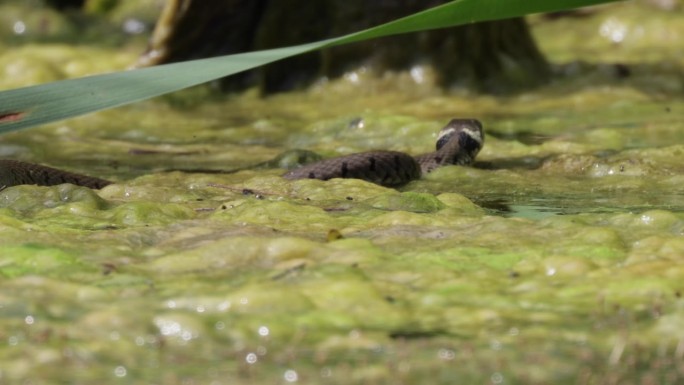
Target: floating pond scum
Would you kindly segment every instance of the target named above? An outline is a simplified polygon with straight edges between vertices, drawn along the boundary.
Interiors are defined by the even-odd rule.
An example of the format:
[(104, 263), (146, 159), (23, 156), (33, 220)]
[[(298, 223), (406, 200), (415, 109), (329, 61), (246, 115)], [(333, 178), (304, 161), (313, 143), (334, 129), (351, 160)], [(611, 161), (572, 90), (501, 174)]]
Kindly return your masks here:
[[(211, 93), (202, 89), (86, 114), (92, 110), (122, 104), (95, 98), (63, 111), (53, 105), (58, 91), (141, 72), (134, 71), (0, 92), (3, 117), (0, 153), (3, 157), (41, 163), (116, 181), (99, 191), (67, 184), (49, 187), (17, 186), (0, 190), (0, 383), (131, 384), (442, 384), (465, 383), (518, 384), (675, 384), (684, 382), (684, 115), (682, 65), (678, 52), (684, 32), (684, 13), (659, 9), (648, 2), (624, 2), (589, 9), (580, 17), (553, 19), (533, 15), (529, 20), (533, 36), (557, 72), (551, 83), (519, 94), (499, 96), (435, 88), (425, 67), (425, 82), (400, 72), (373, 77), (359, 69), (354, 75), (316, 84), (307, 90), (260, 98), (253, 92), (189, 102), (184, 98)], [(473, 167), (443, 167), (396, 190), (357, 180), (283, 180), (281, 168), (251, 168), (289, 150), (303, 148), (328, 157), (380, 148), (416, 154), (433, 150), (436, 132), (449, 118), (468, 116), (482, 120), (488, 138)], [(59, 61), (117, 68), (120, 49), (70, 45), (38, 40), (20, 50), (44, 77), (54, 73), (55, 63), (41, 55), (51, 51)], [(444, 5), (455, 14), (495, 18), (550, 9), (546, 1), (509, 2), (461, 1)], [(15, 63), (17, 47), (3, 42), (0, 63)], [(167, 83), (151, 92), (128, 98), (126, 103), (167, 91)], [(227, 169), (232, 173), (190, 173), (178, 169)], [(615, 77), (615, 63), (629, 66), (631, 76)], [(557, 8), (590, 3), (558, 1)], [(36, 114), (15, 115), (34, 105)]]

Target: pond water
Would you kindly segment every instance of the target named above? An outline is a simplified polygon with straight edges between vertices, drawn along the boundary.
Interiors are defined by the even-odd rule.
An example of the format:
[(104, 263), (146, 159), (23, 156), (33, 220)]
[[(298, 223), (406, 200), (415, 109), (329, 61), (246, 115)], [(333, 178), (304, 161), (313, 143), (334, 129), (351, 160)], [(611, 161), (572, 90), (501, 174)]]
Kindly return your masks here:
[[(612, 5), (580, 18), (530, 19), (541, 48), (561, 73), (551, 84), (522, 94), (498, 96), (435, 89), (429, 69), (420, 67), (375, 79), (362, 69), (339, 80), (321, 82), (309, 90), (260, 98), (253, 92), (222, 98), (201, 87), (171, 96), (0, 137), (1, 156), (34, 161), (118, 181), (99, 191), (68, 185), (51, 187), (19, 186), (0, 191), (0, 383), (161, 383), (165, 384), (348, 383), (641, 384), (682, 382), (684, 370), (684, 67), (682, 10), (665, 12), (644, 1)], [(358, 180), (283, 180), (282, 169), (250, 168), (290, 149), (306, 149), (328, 156), (379, 148), (418, 153), (432, 150), (438, 129), (453, 117), (476, 117), (482, 121), (488, 138), (474, 167), (444, 167), (395, 191)], [(79, 72), (118, 66), (136, 57), (134, 48), (118, 51), (44, 43), (13, 48), (0, 56), (2, 63), (31, 63), (42, 82), (65, 57), (82, 66)], [(237, 170), (226, 174), (188, 173), (177, 169)], [(110, 58), (104, 64), (94, 53)]]

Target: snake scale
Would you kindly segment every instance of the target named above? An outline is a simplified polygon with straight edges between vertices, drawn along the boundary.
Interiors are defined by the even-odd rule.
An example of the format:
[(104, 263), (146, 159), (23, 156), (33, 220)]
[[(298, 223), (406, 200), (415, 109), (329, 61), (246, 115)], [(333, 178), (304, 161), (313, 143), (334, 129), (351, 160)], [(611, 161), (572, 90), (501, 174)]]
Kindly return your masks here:
[[(325, 180), (333, 178), (356, 178), (387, 186), (400, 186), (425, 174), (439, 167), (452, 164), (465, 165), (471, 164), (485, 142), (481, 123), (474, 119), (452, 119), (440, 132), (436, 145), (436, 151), (413, 157), (402, 152), (377, 150), (328, 159), (309, 164), (285, 173), (283, 177), (290, 180), (309, 178)], [(47, 186), (68, 183), (98, 189), (114, 183), (100, 178), (78, 174), (37, 164), (12, 160), (0, 160), (0, 190), (14, 185), (29, 184)]]

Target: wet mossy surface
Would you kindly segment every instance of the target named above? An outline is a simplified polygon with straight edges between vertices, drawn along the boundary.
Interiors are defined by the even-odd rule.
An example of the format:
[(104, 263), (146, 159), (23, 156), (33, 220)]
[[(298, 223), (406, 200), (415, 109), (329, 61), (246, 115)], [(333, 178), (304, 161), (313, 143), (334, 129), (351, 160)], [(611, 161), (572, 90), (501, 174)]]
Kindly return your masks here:
[[(0, 193), (0, 383), (315, 383), (334, 384), (415, 383), (604, 384), (678, 383), (684, 370), (684, 116), (682, 62), (676, 53), (683, 35), (681, 11), (666, 13), (641, 2), (617, 5), (581, 19), (533, 20), (534, 33), (552, 61), (585, 60), (583, 65), (561, 67), (554, 83), (516, 96), (495, 97), (454, 90), (446, 93), (430, 83), (429, 72), (395, 73), (374, 80), (360, 72), (303, 92), (260, 98), (253, 93), (186, 103), (185, 97), (206, 93), (202, 89), (0, 137), (0, 152), (7, 157), (43, 163), (117, 181), (100, 191), (68, 185), (50, 187), (16, 186)], [(488, 135), (475, 167), (446, 167), (396, 190), (356, 180), (283, 180), (282, 169), (249, 168), (299, 147), (329, 156), (373, 149), (399, 150), (415, 154), (432, 150), (438, 129), (452, 117), (479, 117)], [(640, 40), (656, 27), (647, 25), (637, 34), (641, 14), (661, 17), (668, 39)], [(587, 41), (575, 57), (567, 33), (569, 26)], [(241, 169), (227, 174), (187, 173), (165, 169)], [(611, 72), (615, 63), (628, 63), (633, 73), (624, 79)], [(616, 28), (626, 34), (623, 42), (610, 41)], [(68, 48), (64, 56), (85, 49)]]

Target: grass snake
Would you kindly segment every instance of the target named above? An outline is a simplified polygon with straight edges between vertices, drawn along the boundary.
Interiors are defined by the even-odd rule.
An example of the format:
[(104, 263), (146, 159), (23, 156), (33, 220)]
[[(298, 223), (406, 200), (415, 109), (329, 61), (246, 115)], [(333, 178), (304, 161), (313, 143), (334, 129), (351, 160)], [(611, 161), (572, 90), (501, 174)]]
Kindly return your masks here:
[[(444, 165), (467, 165), (473, 162), (485, 141), (481, 123), (474, 119), (453, 119), (440, 131), (436, 145), (436, 151), (413, 157), (403, 152), (377, 150), (317, 161), (285, 173), (283, 177), (290, 180), (308, 178), (327, 180), (333, 178), (356, 178), (387, 186), (400, 186)], [(68, 183), (98, 189), (114, 183), (104, 179), (74, 173), (42, 165), (13, 160), (0, 160), (0, 190), (15, 185), (30, 184), (47, 186)]]
[(366, 180), (380, 185), (393, 187), (405, 184), (444, 165), (471, 165), (484, 143), (484, 135), (481, 123), (474, 119), (452, 119), (447, 125), (440, 130), (436, 144), (436, 151), (413, 157), (403, 152), (378, 150), (353, 154), (324, 160), (300, 167), (284, 174), (285, 179), (299, 179), (308, 178), (326, 180), (333, 178), (354, 178)]

